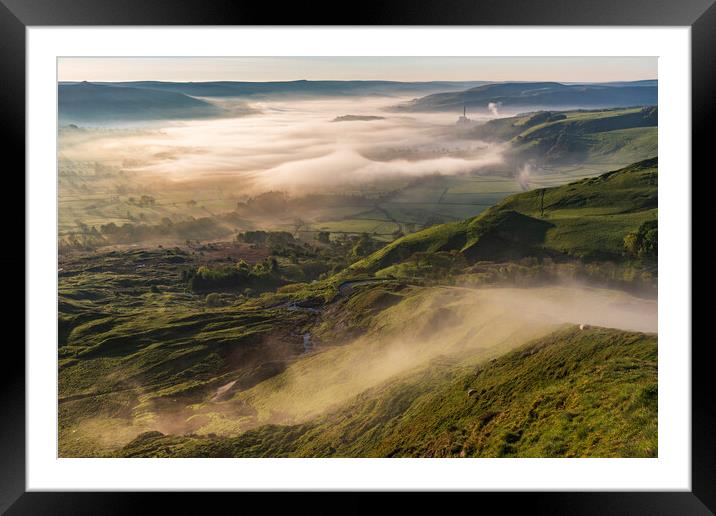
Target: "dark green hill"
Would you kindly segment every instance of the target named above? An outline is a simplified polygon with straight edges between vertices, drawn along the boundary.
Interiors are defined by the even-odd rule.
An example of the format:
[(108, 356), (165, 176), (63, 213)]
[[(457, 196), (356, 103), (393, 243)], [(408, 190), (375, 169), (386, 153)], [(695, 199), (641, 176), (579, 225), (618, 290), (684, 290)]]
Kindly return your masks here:
[(554, 82), (515, 82), (483, 85), (463, 91), (433, 94), (396, 106), (394, 110), (411, 112), (432, 111), (451, 111), (459, 114), (465, 106), (469, 111), (488, 113), (490, 103), (496, 104), (505, 109), (538, 109), (595, 108), (657, 105), (658, 87), (650, 82), (636, 85), (600, 84), (565, 84)]
[(569, 326), (496, 359), (475, 367), (456, 367), (448, 361), (438, 361), (428, 370), (392, 381), (363, 393), (339, 411), (309, 423), (292, 426), (267, 425), (232, 438), (165, 436), (155, 431), (141, 435), (118, 452), (117, 456), (232, 457), (293, 456), (402, 457), (654, 457), (657, 453), (657, 340), (654, 335), (599, 328), (582, 330)]
[(400, 238), (352, 266), (352, 272), (375, 272), (408, 259), (415, 253), (424, 252), (457, 251), (471, 260), (502, 260), (533, 256), (568, 257), (594, 259), (622, 260), (625, 256), (624, 239), (630, 233), (637, 232), (642, 225), (657, 218), (657, 160), (655, 158), (637, 163), (625, 168), (558, 187), (534, 190), (511, 196), (477, 217), (460, 222), (438, 225)]

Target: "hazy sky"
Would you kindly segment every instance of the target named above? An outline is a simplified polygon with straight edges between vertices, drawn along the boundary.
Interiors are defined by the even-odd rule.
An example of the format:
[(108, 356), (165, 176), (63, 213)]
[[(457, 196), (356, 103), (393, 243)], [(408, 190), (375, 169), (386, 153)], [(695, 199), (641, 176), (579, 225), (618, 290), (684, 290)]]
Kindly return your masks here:
[(473, 80), (506, 81), (512, 80), (531, 81), (594, 82), (651, 79), (657, 79), (657, 57), (206, 57), (202, 58), (192, 57), (99, 57), (81, 58), (58, 58), (58, 77), (60, 81), (122, 81), (145, 80), (180, 81), (217, 81), (224, 80), (247, 81), (316, 80), (392, 80), (396, 81)]

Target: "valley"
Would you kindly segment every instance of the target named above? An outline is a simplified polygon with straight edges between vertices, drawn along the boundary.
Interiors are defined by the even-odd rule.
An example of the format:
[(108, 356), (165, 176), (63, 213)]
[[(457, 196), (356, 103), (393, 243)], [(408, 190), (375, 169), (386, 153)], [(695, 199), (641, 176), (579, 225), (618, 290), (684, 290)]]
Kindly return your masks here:
[[(656, 452), (656, 273), (649, 250), (629, 249), (627, 234), (639, 235), (645, 221), (656, 219), (656, 160), (648, 160), (614, 172), (562, 186), (516, 194), (467, 221), (435, 226), (401, 237), (387, 246), (357, 241), (297, 242), (290, 236), (245, 234), (239, 242), (68, 254), (60, 263), (60, 452), (62, 456), (182, 456), (195, 457), (296, 456), (653, 456)], [(336, 268), (300, 282), (295, 274), (311, 274), (311, 264), (334, 260)], [(589, 220), (589, 231), (571, 229)]]
[[(658, 457), (658, 84), (650, 71), (633, 80), (613, 80), (618, 66), (654, 65), (634, 59), (610, 63), (599, 82), (576, 81), (568, 67), (570, 81), (522, 80), (531, 65), (526, 61), (505, 80), (463, 80), (457, 64), (484, 63), (477, 58), (327, 58), (257, 58), (220, 59), (222, 67), (238, 66), (232, 80), (196, 80), (194, 67), (212, 66), (211, 75), (225, 70), (206, 58), (154, 60), (168, 75), (153, 71), (140, 79), (115, 80), (121, 61), (69, 59), (88, 76), (65, 74), (58, 84), (57, 428), (59, 457), (144, 458), (328, 457), (551, 457)], [(277, 65), (315, 75), (313, 80), (274, 77)], [(439, 67), (431, 75), (446, 80), (419, 80), (427, 62)], [(376, 76), (399, 77), (410, 69), (414, 79), (374, 80)], [(505, 73), (504, 64), (488, 59), (489, 71)]]

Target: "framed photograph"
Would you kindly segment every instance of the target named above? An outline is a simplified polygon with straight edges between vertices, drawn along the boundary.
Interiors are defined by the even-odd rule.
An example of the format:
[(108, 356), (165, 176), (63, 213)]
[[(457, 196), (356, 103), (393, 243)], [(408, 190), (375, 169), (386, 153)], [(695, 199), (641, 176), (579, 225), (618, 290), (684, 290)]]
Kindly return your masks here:
[[(147, 492), (351, 491), (356, 503), (372, 491), (460, 491), (524, 502), (540, 512), (605, 514), (709, 514), (716, 509), (716, 457), (708, 346), (692, 340), (692, 169), (706, 170), (706, 126), (713, 112), (716, 9), (711, 2), (552, 2), (538, 6), (515, 1), (367, 5), (346, 19), (331, 19), (321, 7), (250, 7), (224, 3), (59, 2), (4, 0), (0, 10), (4, 141), (26, 176), (5, 191), (25, 191), (25, 347), (9, 346), (3, 392), (7, 414), (2, 431), (1, 509), (9, 514), (127, 513), (145, 506)], [(19, 253), (8, 244), (7, 268), (20, 269)]]

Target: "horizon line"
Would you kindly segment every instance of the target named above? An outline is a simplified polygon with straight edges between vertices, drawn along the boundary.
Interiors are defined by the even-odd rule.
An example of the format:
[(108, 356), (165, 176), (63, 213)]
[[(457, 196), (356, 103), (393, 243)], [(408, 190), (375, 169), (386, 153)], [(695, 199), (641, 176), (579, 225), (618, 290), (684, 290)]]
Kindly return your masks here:
[(385, 79), (295, 79), (275, 80), (257, 81), (235, 80), (209, 80), (205, 81), (185, 80), (138, 79), (128, 80), (58, 80), (57, 83), (125, 83), (148, 82), (175, 83), (192, 83), (197, 84), (220, 83), (273, 83), (296, 82), (385, 82), (406, 84), (445, 83), (480, 82), (496, 84), (499, 83), (550, 83), (573, 84), (606, 84), (623, 82), (626, 83), (656, 81), (658, 82), (658, 78), (650, 78), (646, 79), (622, 80), (598, 81), (571, 81), (549, 80), (494, 80), (476, 79), (454, 80), (438, 80), (404, 81)]

